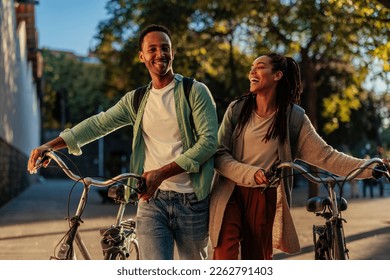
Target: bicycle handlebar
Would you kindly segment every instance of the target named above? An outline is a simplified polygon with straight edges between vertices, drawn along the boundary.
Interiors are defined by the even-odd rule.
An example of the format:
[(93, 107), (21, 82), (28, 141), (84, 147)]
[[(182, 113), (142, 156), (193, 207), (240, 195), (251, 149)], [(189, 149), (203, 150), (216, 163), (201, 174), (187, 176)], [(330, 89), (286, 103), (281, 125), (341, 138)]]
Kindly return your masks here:
[(125, 179), (132, 178), (138, 180), (136, 189), (137, 193), (142, 193), (146, 191), (146, 187), (144, 178), (137, 174), (133, 173), (123, 173), (104, 181), (95, 179), (90, 177), (82, 177), (72, 172), (61, 158), (54, 152), (54, 151), (50, 150), (45, 152), (40, 161), (37, 161), (35, 168), (38, 169), (41, 167), (45, 167), (44, 162), (53, 159), (69, 178), (77, 182), (82, 181), (86, 184), (95, 186), (100, 187), (106, 187), (114, 184), (120, 181)]
[(293, 162), (277, 162), (268, 170), (264, 173), (270, 182), (270, 186), (280, 179), (281, 175), (281, 169), (286, 168), (291, 168), (297, 171), (307, 179), (314, 183), (340, 183), (351, 180), (355, 179), (358, 175), (370, 166), (376, 163), (376, 165), (373, 169), (373, 177), (378, 179), (384, 175), (390, 182), (390, 174), (385, 165), (383, 161), (379, 158), (373, 158), (366, 161), (358, 168), (351, 172), (348, 176), (344, 177), (340, 176), (330, 176), (322, 177), (319, 175), (314, 176), (313, 173), (301, 165), (297, 163)]

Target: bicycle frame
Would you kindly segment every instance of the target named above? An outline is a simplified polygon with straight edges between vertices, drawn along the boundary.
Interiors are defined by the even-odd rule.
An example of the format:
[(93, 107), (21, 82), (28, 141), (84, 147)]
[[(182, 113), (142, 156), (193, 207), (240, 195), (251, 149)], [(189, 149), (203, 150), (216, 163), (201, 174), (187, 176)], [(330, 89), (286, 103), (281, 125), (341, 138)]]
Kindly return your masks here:
[[(306, 207), (308, 212), (313, 212), (318, 216), (325, 218), (325, 225), (313, 225), (313, 239), (315, 247), (315, 259), (329, 259), (344, 260), (349, 258), (348, 252), (349, 251), (346, 246), (345, 237), (343, 227), (343, 222), (345, 222), (341, 215), (341, 211), (347, 210), (347, 202), (341, 195), (338, 199), (335, 187), (337, 185), (333, 182), (328, 182), (327, 187), (329, 195), (329, 204), (327, 201), (328, 197), (313, 197), (308, 199)], [(316, 247), (320, 245), (321, 252), (318, 252), (319, 248)], [(330, 206), (330, 209), (325, 208)], [(331, 216), (328, 216), (330, 212)]]
[[(320, 235), (319, 236), (322, 248), (326, 253), (330, 259), (348, 259), (348, 250), (346, 247), (343, 225), (344, 220), (341, 216), (341, 211), (346, 210), (347, 206), (346, 200), (340, 196), (340, 198), (337, 198), (336, 185), (343, 184), (346, 182), (354, 179), (366, 169), (375, 164), (376, 165), (385, 166), (382, 160), (378, 158), (373, 158), (366, 161), (358, 168), (345, 177), (329, 175), (329, 176), (322, 177), (318, 175), (314, 176), (300, 164), (292, 162), (284, 162), (275, 164), (272, 169), (266, 172), (266, 175), (270, 182), (275, 182), (280, 179), (281, 171), (282, 168), (292, 168), (311, 182), (326, 185), (329, 194), (329, 198), (319, 197), (314, 197), (309, 199), (307, 205), (307, 210), (325, 218), (325, 225), (313, 226), (313, 240), (316, 246), (316, 234)], [(373, 171), (378, 172), (380, 176), (385, 175), (389, 180), (389, 174), (388, 170), (373, 169)], [(326, 207), (330, 207), (329, 212), (325, 212)], [(331, 216), (328, 215), (330, 212)]]
[[(61, 244), (59, 249), (55, 257), (51, 257), (51, 259), (63, 260), (76, 259), (75, 253), (73, 249), (74, 240), (81, 254), (85, 260), (91, 260), (92, 258), (78, 231), (81, 221), (81, 217), (87, 202), (88, 196), (91, 186), (102, 187), (111, 186), (126, 179), (133, 178), (141, 182), (141, 176), (133, 173), (124, 173), (105, 181), (96, 180), (90, 177), (86, 177), (84, 178), (73, 173), (67, 166), (59, 156), (52, 151), (45, 152), (44, 158), (53, 159), (68, 177), (77, 182), (81, 182), (83, 185), (83, 189), (75, 214), (70, 220), (70, 228), (65, 240)], [(132, 234), (136, 234), (134, 228), (130, 228), (124, 234), (124, 226), (130, 227), (128, 226), (129, 221), (123, 221), (123, 217), (126, 209), (127, 200), (123, 198), (117, 199), (113, 198), (119, 203), (119, 208), (115, 219), (115, 223), (110, 227), (112, 228), (104, 229), (101, 233), (103, 236), (103, 232), (113, 228), (119, 229), (118, 235), (126, 235), (126, 238)], [(114, 253), (123, 255), (122, 249), (118, 249)], [(128, 186), (123, 185), (122, 195), (125, 193)], [(39, 163), (36, 168), (38, 168), (43, 165)], [(110, 257), (104, 254), (107, 259)]]

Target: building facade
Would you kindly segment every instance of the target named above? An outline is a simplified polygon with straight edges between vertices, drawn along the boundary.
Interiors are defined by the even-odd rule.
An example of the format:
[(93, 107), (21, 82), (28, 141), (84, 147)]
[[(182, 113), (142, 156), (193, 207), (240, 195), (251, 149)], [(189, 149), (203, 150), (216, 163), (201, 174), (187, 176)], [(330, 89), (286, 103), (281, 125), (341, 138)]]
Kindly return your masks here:
[(24, 1), (0, 0), (0, 178), (0, 207), (20, 193), (29, 186), (34, 176), (30, 176), (27, 171), (27, 161), (31, 150), (40, 144), (41, 140), (40, 91), (41, 60), (39, 55), (37, 37), (35, 26), (35, 5), (37, 1)]

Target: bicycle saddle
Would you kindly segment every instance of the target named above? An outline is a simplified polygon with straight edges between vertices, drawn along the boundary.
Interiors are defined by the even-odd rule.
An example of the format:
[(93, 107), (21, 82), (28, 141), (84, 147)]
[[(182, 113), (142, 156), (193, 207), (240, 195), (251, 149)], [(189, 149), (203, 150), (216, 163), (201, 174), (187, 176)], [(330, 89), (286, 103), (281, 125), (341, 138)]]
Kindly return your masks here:
[[(309, 212), (322, 212), (325, 208), (326, 206), (330, 206), (331, 202), (330, 197), (325, 197), (315, 196), (317, 197), (312, 197), (307, 200), (306, 205), (306, 210)], [(338, 197), (337, 199), (339, 212), (340, 211), (345, 211), (349, 205), (344, 197)]]

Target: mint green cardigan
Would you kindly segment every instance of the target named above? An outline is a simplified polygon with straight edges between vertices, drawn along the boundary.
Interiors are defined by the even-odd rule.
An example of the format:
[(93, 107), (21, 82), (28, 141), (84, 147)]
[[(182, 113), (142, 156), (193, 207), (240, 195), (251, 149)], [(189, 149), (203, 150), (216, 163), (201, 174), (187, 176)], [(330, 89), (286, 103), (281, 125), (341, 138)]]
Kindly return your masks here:
[[(205, 198), (210, 194), (211, 183), (213, 176), (214, 161), (213, 156), (216, 151), (217, 145), (218, 122), (215, 103), (209, 89), (202, 83), (194, 81), (189, 97), (190, 107), (188, 105), (182, 85), (183, 76), (175, 73), (174, 97), (178, 124), (183, 146), (183, 153), (174, 161), (189, 174), (196, 195), (199, 201)], [(134, 90), (127, 93), (112, 107), (105, 111), (91, 117), (83, 121), (70, 129), (65, 129), (60, 135), (66, 143), (70, 154), (78, 155), (82, 154), (81, 147), (115, 130), (128, 125), (133, 125), (132, 155), (130, 162), (130, 172), (139, 174), (143, 173), (144, 162), (145, 158), (145, 144), (142, 135), (142, 118), (149, 94), (151, 84), (149, 84), (144, 97), (139, 107), (138, 114), (134, 110), (133, 105)], [(193, 131), (190, 125), (189, 116), (192, 112), (195, 127)]]

